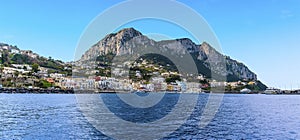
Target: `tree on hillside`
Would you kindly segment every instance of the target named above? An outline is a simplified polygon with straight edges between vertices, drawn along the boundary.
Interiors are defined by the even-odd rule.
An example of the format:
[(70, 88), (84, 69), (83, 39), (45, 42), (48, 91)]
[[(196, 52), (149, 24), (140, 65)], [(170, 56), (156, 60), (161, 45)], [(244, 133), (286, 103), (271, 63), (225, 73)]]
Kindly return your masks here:
[[(4, 66), (3, 65), (0, 65), (0, 78), (2, 78), (2, 73), (4, 69)], [(1, 79), (0, 80), (1, 80)], [(1, 81), (0, 81), (1, 82)]]
[(6, 51), (2, 52), (1, 59), (3, 65), (6, 61), (7, 64), (9, 60), (8, 57), (8, 53), (9, 52)]
[(32, 65), (32, 71), (36, 73), (37, 72), (39, 71), (39, 64), (35, 63), (33, 64)]

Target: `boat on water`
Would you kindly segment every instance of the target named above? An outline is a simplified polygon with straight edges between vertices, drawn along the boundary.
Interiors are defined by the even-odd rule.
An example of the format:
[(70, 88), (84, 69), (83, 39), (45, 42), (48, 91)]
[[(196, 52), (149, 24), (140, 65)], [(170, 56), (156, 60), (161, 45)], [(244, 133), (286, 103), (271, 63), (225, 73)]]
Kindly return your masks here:
[(272, 88), (268, 88), (262, 93), (267, 94), (280, 94), (281, 92), (281, 90), (280, 89)]
[(245, 88), (241, 90), (240, 89), (240, 93), (248, 94), (252, 92), (250, 89), (246, 88)]

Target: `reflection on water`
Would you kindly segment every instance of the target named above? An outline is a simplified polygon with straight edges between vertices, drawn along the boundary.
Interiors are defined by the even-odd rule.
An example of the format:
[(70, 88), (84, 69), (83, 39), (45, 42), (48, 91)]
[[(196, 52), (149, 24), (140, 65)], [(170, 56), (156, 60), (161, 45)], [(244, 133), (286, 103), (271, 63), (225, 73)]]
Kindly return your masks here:
[[(124, 120), (137, 123), (147, 123), (155, 121), (162, 118), (168, 114), (176, 104), (180, 95), (178, 94), (167, 94), (162, 98), (160, 102), (153, 106), (148, 108), (136, 108), (129, 105), (124, 102), (119, 98), (117, 94), (112, 94), (108, 96), (104, 94), (101, 94), (102, 98), (104, 102), (111, 112), (114, 112), (115, 115)], [(129, 96), (127, 95), (120, 95), (123, 96)]]
[[(216, 139), (300, 139), (300, 96), (282, 95), (277, 96), (269, 95), (225, 95), (221, 107), (212, 122), (206, 127), (201, 129), (197, 126), (202, 112), (207, 100), (208, 94), (194, 95), (198, 100), (198, 104), (189, 120), (176, 131), (164, 139), (202, 139), (207, 139), (211, 138)], [(110, 139), (97, 130), (90, 124), (86, 120), (77, 107), (75, 95), (28, 94), (0, 94), (0, 139)], [(145, 111), (135, 110), (124, 104), (115, 104), (118, 99), (114, 94), (106, 94), (101, 96), (110, 107), (110, 110), (124, 120), (142, 122), (149, 122), (162, 117), (168, 113), (177, 100), (177, 96), (187, 96), (185, 95), (167, 94), (161, 103), (166, 102), (167, 106), (158, 106)]]

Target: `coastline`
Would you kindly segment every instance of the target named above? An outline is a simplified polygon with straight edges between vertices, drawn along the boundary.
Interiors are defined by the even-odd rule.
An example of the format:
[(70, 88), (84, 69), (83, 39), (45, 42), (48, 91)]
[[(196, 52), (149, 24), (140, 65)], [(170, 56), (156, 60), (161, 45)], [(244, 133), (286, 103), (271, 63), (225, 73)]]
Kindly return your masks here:
[[(21, 88), (0, 88), (0, 94), (114, 94), (118, 93), (129, 94), (136, 93), (134, 92), (129, 92), (131, 91), (125, 92), (121, 92), (110, 90), (101, 91), (85, 90), (76, 90), (76, 91), (72, 89), (39, 89)], [(254, 95), (258, 94), (269, 95), (300, 95), (300, 93), (288, 93), (272, 94), (268, 94), (261, 92), (256, 92), (244, 93), (236, 91), (214, 92), (208, 91), (204, 91), (196, 94), (236, 94)], [(172, 94), (194, 94), (196, 93), (186, 93), (170, 91), (167, 91), (163, 93)], [(158, 94), (161, 92), (157, 92)]]
[(74, 90), (70, 89), (41, 89), (25, 88), (0, 88), (0, 93), (9, 93), (13, 94), (14, 93), (25, 94), (29, 93), (38, 94), (74, 94)]

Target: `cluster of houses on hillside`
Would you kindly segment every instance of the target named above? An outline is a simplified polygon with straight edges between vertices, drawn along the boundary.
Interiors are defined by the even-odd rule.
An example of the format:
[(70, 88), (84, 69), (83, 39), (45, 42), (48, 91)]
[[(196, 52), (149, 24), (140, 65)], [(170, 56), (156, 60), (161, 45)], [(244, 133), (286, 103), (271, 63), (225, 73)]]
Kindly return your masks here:
[(202, 88), (200, 83), (190, 83), (178, 81), (170, 83), (166, 83), (164, 78), (158, 77), (152, 78), (151, 82), (147, 83), (135, 82), (129, 79), (122, 79), (122, 80), (114, 78), (108, 77), (95, 77), (93, 78), (73, 78), (71, 79), (67, 78), (61, 81), (60, 85), (64, 88), (70, 88), (80, 90), (92, 90), (101, 92), (110, 91), (114, 91), (127, 92), (136, 91), (155, 92), (166, 91), (187, 92), (201, 92), (201, 88)]
[[(33, 74), (41, 79), (33, 78), (35, 77), (26, 74), (32, 72), (32, 66), (25, 64), (12, 64), (11, 67), (2, 67), (1, 79), (15, 79), (14, 87), (35, 88), (34, 83), (40, 80), (44, 80), (51, 84), (53, 89), (53, 87), (65, 90), (87, 90), (97, 92), (109, 92), (113, 91), (128, 92), (136, 91), (153, 92), (169, 91), (170, 92), (197, 93), (202, 92), (211, 88), (218, 87), (229, 87), (232, 89), (242, 89), (239, 87), (253, 86), (257, 84), (256, 81), (242, 82), (244, 81), (230, 82), (220, 82), (213, 80), (208, 83), (191, 82), (187, 82), (186, 78), (180, 81), (170, 82), (167, 83), (165, 77), (171, 75), (179, 74), (175, 72), (166, 72), (159, 74), (155, 74), (148, 82), (142, 81), (138, 82), (131, 79), (118, 79), (113, 77), (99, 76), (91, 76), (83, 78), (81, 77), (72, 77), (65, 74), (59, 73), (49, 73), (48, 68), (40, 67), (38, 72)], [(285, 91), (273, 88), (266, 90), (266, 93), (272, 94), (289, 93), (299, 93), (298, 89), (294, 91), (285, 90)], [(245, 88), (240, 91), (241, 92), (248, 93), (252, 91)], [(202, 80), (206, 79), (201, 75), (198, 75), (197, 78), (198, 80)], [(136, 72), (135, 76), (141, 76), (141, 71), (134, 71)], [(3, 88), (5, 86), (0, 83), (0, 88)]]
[(82, 90), (92, 90), (101, 92), (110, 91), (125, 91), (123, 92), (133, 91), (158, 92), (162, 91), (185, 92), (189, 92), (196, 93), (201, 92), (205, 89), (217, 87), (233, 86), (231, 88), (255, 84), (257, 83), (253, 82), (218, 82), (213, 80), (208, 84), (202, 84), (198, 82), (188, 82), (184, 79), (181, 81), (177, 81), (169, 83), (166, 82), (165, 78), (161, 77), (153, 77), (150, 81), (146, 83), (142, 82), (135, 82), (129, 79), (118, 79), (110, 77), (105, 77), (95, 76), (97, 77), (81, 78), (63, 78), (59, 80), (59, 84), (62, 88)]
[[(129, 92), (133, 91), (158, 92), (162, 91), (183, 92), (191, 92), (195, 93), (202, 92), (204, 88), (205, 90), (209, 90), (209, 88), (230, 86), (232, 88), (249, 85), (255, 85), (257, 82), (220, 82), (213, 80), (208, 83), (191, 82), (187, 82), (186, 78), (181, 80), (182, 81), (166, 82), (166, 77), (172, 75), (176, 75), (181, 76), (175, 72), (171, 72), (157, 73), (156, 71), (148, 82), (142, 81), (134, 81), (131, 79), (124, 79), (102, 76), (91, 76), (83, 78), (81, 77), (73, 77), (60, 73), (49, 73), (49, 68), (39, 67), (39, 72), (32, 73), (32, 66), (25, 64), (22, 65), (18, 64), (12, 64), (12, 67), (3, 67), (1, 76), (2, 75), (1, 79), (16, 79), (13, 81), (19, 83), (12, 86), (18, 87), (18, 85), (27, 88), (35, 88), (34, 85), (41, 80), (47, 81), (53, 87), (70, 90), (70, 89), (79, 90), (86, 90), (98, 92), (119, 91)], [(135, 71), (135, 76), (140, 78), (142, 74), (140, 71)], [(202, 80), (206, 79), (201, 75), (196, 76), (197, 80)], [(34, 76), (27, 75), (30, 71)], [(6, 85), (3, 85), (0, 83), (1, 87)], [(39, 76), (39, 79), (35, 78)]]
[(5, 52), (6, 51), (12, 54), (21, 54), (26, 55), (32, 58), (37, 58), (39, 55), (35, 53), (30, 50), (21, 50), (19, 49), (15, 46), (13, 46), (5, 44), (0, 44), (0, 53), (0, 57), (2, 57), (2, 53), (1, 52)]

